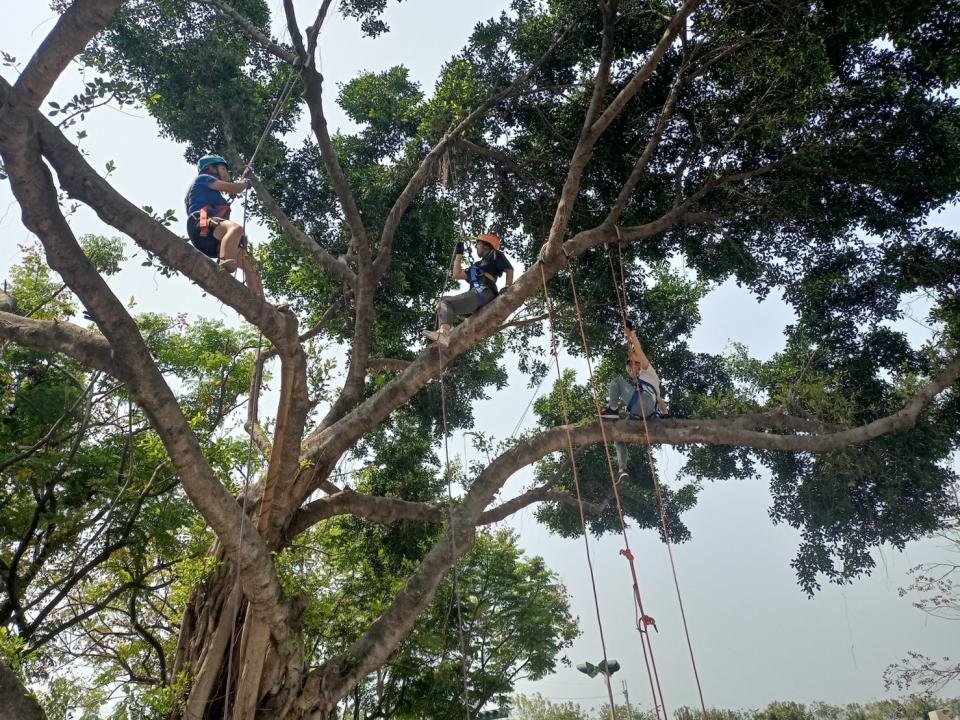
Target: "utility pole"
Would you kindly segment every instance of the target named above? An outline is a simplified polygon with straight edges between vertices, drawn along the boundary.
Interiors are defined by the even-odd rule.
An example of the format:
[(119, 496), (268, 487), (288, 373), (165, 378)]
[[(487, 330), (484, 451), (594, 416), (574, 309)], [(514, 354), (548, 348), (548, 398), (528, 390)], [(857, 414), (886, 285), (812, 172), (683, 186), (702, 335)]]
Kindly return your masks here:
[(632, 709), (630, 704), (628, 690), (625, 678), (622, 682), (623, 691), (627, 708), (628, 716), (628, 720), (634, 720)]

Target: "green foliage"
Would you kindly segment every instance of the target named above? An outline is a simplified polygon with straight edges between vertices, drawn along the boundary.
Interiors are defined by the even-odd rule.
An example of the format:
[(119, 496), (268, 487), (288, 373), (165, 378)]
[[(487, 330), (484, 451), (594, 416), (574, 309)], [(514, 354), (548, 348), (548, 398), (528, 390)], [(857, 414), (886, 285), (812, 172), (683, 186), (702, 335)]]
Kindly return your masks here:
[[(945, 708), (954, 712), (960, 707), (960, 699), (947, 700), (928, 695), (912, 695), (904, 698), (874, 701), (863, 704), (851, 703), (840, 706), (817, 702), (807, 705), (794, 702), (772, 702), (763, 709), (735, 709), (709, 708), (707, 713), (710, 720), (923, 720), (931, 709)], [(516, 720), (608, 720), (610, 713), (609, 704), (602, 705), (592, 715), (573, 702), (555, 703), (539, 695), (529, 696), (520, 695), (512, 698), (513, 710), (510, 716)], [(627, 705), (617, 703), (615, 717), (628, 720), (653, 720), (653, 712), (641, 710), (634, 706), (628, 712)], [(700, 708), (680, 707), (673, 711), (674, 720), (695, 720), (704, 717)]]
[[(511, 692), (516, 680), (522, 677), (536, 680), (554, 671), (559, 657), (580, 633), (575, 619), (570, 614), (566, 590), (539, 557), (524, 557), (511, 532), (481, 533), (474, 548), (458, 564), (459, 601), (468, 651), (467, 664), (471, 701), (479, 706)], [(296, 588), (312, 599), (303, 619), (310, 643), (322, 655), (342, 649), (366, 629), (404, 583), (407, 573), (430, 545), (427, 541), (416, 556), (405, 537), (388, 529), (361, 531), (356, 520), (344, 520), (315, 531), (284, 553), (284, 566), (299, 570)], [(457, 600), (449, 577), (409, 637), (404, 641), (381, 672), (380, 679), (361, 684), (356, 697), (366, 713), (380, 713), (400, 719), (452, 717), (462, 705), (461, 657), (457, 627)], [(327, 562), (322, 565), (314, 564), (305, 545), (319, 547)]]
[(526, 696), (520, 695), (513, 699), (511, 717), (517, 720), (588, 720), (587, 715), (579, 706), (571, 702), (555, 703), (538, 695)]
[[(625, 205), (619, 226), (640, 228), (681, 208), (714, 221), (676, 224), (639, 242), (586, 252), (550, 285), (560, 343), (572, 355), (581, 355), (580, 311), (601, 397), (624, 363), (620, 291), (678, 417), (717, 418), (768, 412), (830, 428), (869, 423), (894, 413), (960, 346), (960, 235), (928, 224), (929, 213), (957, 197), (960, 186), (960, 105), (949, 91), (960, 75), (956, 6), (952, 0), (822, 2), (764, 0), (758, 9), (727, 2), (704, 2), (690, 21), (685, 42), (667, 51), (660, 65), (597, 144), (572, 207), (567, 236), (601, 225), (649, 140), (678, 72), (702, 70), (685, 85), (655, 153)], [(0, 608), (4, 652), (18, 655), (52, 683), (51, 709), (64, 714), (80, 682), (105, 688), (141, 673), (168, 688), (185, 680), (163, 676), (176, 616), (192, 583), (211, 568), (202, 558), (209, 536), (177, 488), (160, 441), (120, 388), (64, 359), (9, 347), (0, 358), (2, 378), (0, 560), (15, 567), (18, 598), (43, 598), (69, 583), (74, 590), (37, 620), (9, 602)], [(431, 93), (414, 84), (403, 66), (363, 74), (341, 86), (337, 101), (360, 130), (333, 135), (334, 147), (375, 247), (396, 200), (431, 146), (484, 100), (523, 75), (550, 49), (525, 86), (468, 128), (395, 228), (393, 262), (378, 287), (373, 355), (412, 360), (447, 282), (452, 247), (464, 232), (496, 231), (516, 264), (530, 266), (550, 231), (594, 87), (601, 22), (595, 3), (584, 0), (514, 0), (510, 12), (478, 25), (464, 47), (444, 65)], [(813, 592), (823, 578), (843, 583), (873, 567), (868, 550), (886, 542), (898, 547), (935, 527), (946, 511), (946, 489), (957, 479), (943, 461), (957, 446), (960, 405), (954, 388), (910, 429), (846, 451), (816, 456), (716, 447), (687, 447), (686, 479), (663, 490), (669, 531), (675, 541), (689, 537), (681, 515), (696, 503), (699, 483), (772, 473), (773, 518), (803, 532), (794, 566), (803, 589)], [(294, 70), (286, 67), (209, 6), (182, 0), (126, 2), (83, 58), (104, 76), (71, 103), (50, 106), (55, 117), (68, 116), (113, 91), (141, 103), (169, 137), (186, 144), (186, 159), (225, 149), (228, 133), (249, 153)], [(277, 555), (286, 592), (310, 596), (302, 626), (318, 656), (342, 650), (376, 619), (442, 531), (433, 523), (375, 525), (348, 516), (323, 523)], [(523, 557), (511, 537), (484, 534), (460, 568), (473, 696), (490, 703), (509, 691), (520, 666), (533, 677), (548, 673), (575, 633), (563, 589), (540, 561)], [(504, 332), (461, 355), (447, 371), (445, 404), (439, 383), (430, 384), (354, 447), (357, 489), (382, 496), (433, 502), (442, 497), (444, 478), (436, 472), (444, 403), (448, 430), (473, 428), (473, 402), (507, 385), (504, 356), (512, 349), (533, 381), (546, 373), (545, 328), (534, 322)], [(144, 315), (137, 320), (216, 471), (228, 486), (236, 479), (244, 449), (228, 420), (249, 385), (255, 337), (213, 322)], [(398, 717), (451, 717), (460, 697), (453, 589), (447, 584), (381, 675), (359, 687), (356, 703)], [(298, 122), (303, 97), (296, 79), (258, 161), (261, 180), (292, 218), (324, 248), (356, 267), (357, 253), (315, 141), (288, 148), (280, 139)], [(783, 351), (762, 362), (737, 345), (726, 355), (694, 353), (689, 344), (709, 289), (734, 280), (759, 297), (781, 296), (795, 314)], [(309, 260), (271, 217), (260, 257), (266, 286), (310, 323), (345, 296), (343, 284)], [(640, 0), (621, 0), (608, 103), (649, 57), (667, 22)], [(36, 319), (62, 319), (76, 312), (73, 299), (31, 248), (10, 275), (23, 311)], [(47, 640), (82, 629), (63, 623), (94, 607), (82, 636), (114, 653), (92, 681), (58, 673), (66, 659)], [(603, 507), (589, 518), (591, 533), (615, 531), (606, 447), (591, 447), (577, 456), (584, 499)], [(349, 302), (343, 302), (311, 350), (310, 393), (331, 400), (330, 359), (354, 334)], [(659, 513), (643, 446), (630, 447), (630, 481), (621, 488), (628, 519), (643, 528), (659, 528)], [(942, 344), (918, 349), (892, 327), (910, 293), (928, 295)], [(387, 0), (342, 0), (338, 8), (371, 36), (384, 32)], [(595, 410), (592, 387), (569, 373), (562, 379), (573, 423), (589, 421)], [(163, 715), (175, 695), (132, 690), (116, 713)], [(118, 240), (85, 238), (84, 251), (102, 273), (116, 272), (123, 257)], [(572, 493), (572, 470), (560, 453), (537, 464), (537, 478)], [(537, 516), (565, 537), (580, 533), (575, 512), (560, 504), (541, 506)], [(263, 33), (271, 31), (270, 2), (237, 0), (230, 3)], [(559, 384), (534, 407), (541, 429), (562, 422)], [(140, 613), (161, 630), (107, 642), (109, 627), (135, 628)], [(776, 705), (764, 710), (769, 719), (810, 715), (802, 706)], [(145, 588), (155, 579), (169, 603), (151, 607)], [(71, 574), (84, 553), (98, 558), (88, 574)], [(381, 389), (390, 376), (373, 372), (366, 390)], [(469, 485), (477, 468), (456, 468), (457, 480)], [(545, 298), (533, 296), (525, 310), (540, 314)], [(543, 701), (530, 712), (555, 710)]]
[[(0, 601), (0, 653), (34, 683), (44, 684), (44, 705), (50, 717), (100, 718), (112, 688), (124, 689), (111, 706), (114, 718), (164, 717), (178, 692), (166, 666), (176, 642), (176, 628), (189, 591), (211, 570), (210, 531), (180, 490), (163, 446), (139, 409), (113, 380), (64, 358), (8, 344), (0, 355), (0, 376), (4, 380), (0, 403), (0, 566), (4, 571), (4, 594)], [(137, 319), (166, 376), (175, 379), (184, 408), (196, 407), (199, 435), (211, 464), (227, 483), (245, 461), (247, 443), (230, 435), (223, 420), (249, 386), (256, 336), (202, 321), (191, 324), (149, 314)], [(34, 316), (63, 321), (75, 309), (70, 294), (55, 280), (36, 250), (27, 247), (22, 262), (12, 268), (10, 290)], [(121, 241), (88, 235), (81, 240), (88, 258), (103, 273), (117, 272), (124, 255)], [(93, 651), (99, 659), (94, 669), (76, 661)]]

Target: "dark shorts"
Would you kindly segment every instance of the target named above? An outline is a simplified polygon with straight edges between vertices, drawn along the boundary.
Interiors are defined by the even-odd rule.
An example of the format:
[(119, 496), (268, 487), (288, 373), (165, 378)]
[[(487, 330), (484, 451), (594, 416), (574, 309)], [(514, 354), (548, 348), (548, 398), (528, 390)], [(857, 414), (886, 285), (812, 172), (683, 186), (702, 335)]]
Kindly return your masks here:
[(187, 222), (187, 230), (188, 236), (193, 245), (200, 251), (207, 256), (215, 259), (219, 259), (219, 242), (215, 237), (213, 231), (213, 226), (222, 219), (211, 216), (206, 237), (200, 237), (199, 218), (199, 212), (188, 215)]

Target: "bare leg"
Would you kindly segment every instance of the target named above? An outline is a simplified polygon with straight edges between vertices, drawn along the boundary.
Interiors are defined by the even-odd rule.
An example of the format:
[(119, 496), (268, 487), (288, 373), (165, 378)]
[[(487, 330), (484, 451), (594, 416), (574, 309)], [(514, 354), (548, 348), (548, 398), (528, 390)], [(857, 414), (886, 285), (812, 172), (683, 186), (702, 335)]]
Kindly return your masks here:
[(238, 267), (244, 272), (245, 282), (249, 289), (262, 299), (264, 295), (262, 283), (257, 266), (252, 256), (245, 251), (239, 253)]
[(240, 251), (239, 246), (243, 235), (243, 231), (241, 227), (237, 225), (232, 225), (225, 234), (220, 246), (220, 251), (221, 259), (228, 259), (236, 261), (239, 266), (240, 263)]

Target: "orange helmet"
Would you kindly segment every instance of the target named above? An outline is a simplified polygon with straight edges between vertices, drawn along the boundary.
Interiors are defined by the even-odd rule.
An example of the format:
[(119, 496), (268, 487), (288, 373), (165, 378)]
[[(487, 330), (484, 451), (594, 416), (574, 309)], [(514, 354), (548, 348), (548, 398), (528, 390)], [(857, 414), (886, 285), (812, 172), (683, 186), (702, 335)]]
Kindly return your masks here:
[(497, 235), (490, 233), (486, 233), (488, 234), (483, 234), (478, 237), (476, 241), (481, 241), (486, 243), (492, 246), (495, 250), (500, 251), (501, 242)]

